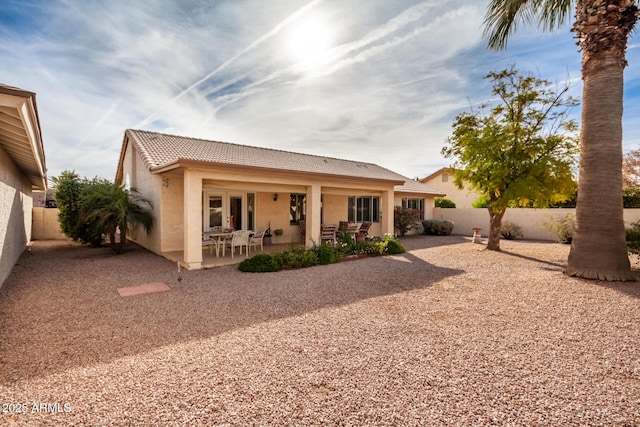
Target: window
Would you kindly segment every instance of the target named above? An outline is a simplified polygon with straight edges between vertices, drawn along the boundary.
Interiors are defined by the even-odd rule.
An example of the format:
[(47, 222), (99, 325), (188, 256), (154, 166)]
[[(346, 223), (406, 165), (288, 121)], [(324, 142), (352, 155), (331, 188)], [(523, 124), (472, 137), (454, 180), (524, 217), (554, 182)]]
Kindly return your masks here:
[(348, 198), (348, 222), (373, 222), (377, 223), (380, 222), (379, 201), (379, 197), (375, 196), (371, 196), (357, 197), (353, 196)]
[(424, 198), (403, 198), (402, 201), (402, 207), (410, 209), (415, 209), (420, 211), (420, 220), (424, 220), (424, 207), (425, 205)]
[(290, 196), (290, 225), (298, 225), (300, 220), (306, 220), (306, 194), (293, 194), (293, 192)]
[(223, 226), (222, 217), (222, 196), (209, 196), (209, 205), (208, 209), (209, 211), (209, 222), (208, 226), (210, 227), (219, 226)]
[(443, 183), (447, 183), (448, 181), (448, 175), (447, 173), (443, 173), (442, 176), (442, 181)]

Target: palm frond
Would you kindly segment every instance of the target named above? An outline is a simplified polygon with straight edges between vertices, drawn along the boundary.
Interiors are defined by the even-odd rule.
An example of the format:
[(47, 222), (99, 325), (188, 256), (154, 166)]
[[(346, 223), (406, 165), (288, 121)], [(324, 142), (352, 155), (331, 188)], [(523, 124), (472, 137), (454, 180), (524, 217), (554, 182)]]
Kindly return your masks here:
[(518, 24), (523, 23), (529, 25), (535, 23), (546, 31), (550, 31), (560, 27), (565, 23), (573, 7), (575, 0), (491, 0), (484, 21), (483, 37), (488, 39), (488, 47), (497, 50), (501, 50), (506, 48), (508, 40), (512, 33), (516, 31)]

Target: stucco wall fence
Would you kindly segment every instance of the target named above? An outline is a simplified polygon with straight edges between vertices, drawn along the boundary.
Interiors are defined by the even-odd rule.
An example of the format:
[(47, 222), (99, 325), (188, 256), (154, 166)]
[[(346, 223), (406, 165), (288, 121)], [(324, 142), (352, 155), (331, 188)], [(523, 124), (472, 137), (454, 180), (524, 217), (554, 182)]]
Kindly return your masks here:
[[(558, 236), (546, 228), (544, 224), (564, 217), (569, 214), (575, 214), (575, 208), (545, 209), (514, 208), (507, 210), (503, 218), (503, 223), (510, 222), (521, 227), (525, 239), (555, 241)], [(489, 231), (489, 215), (487, 209), (477, 208), (433, 208), (433, 219), (447, 219), (454, 222), (454, 228), (451, 234), (472, 236), (472, 228), (477, 227), (482, 228), (481, 234), (486, 237)], [(640, 219), (640, 209), (624, 209), (624, 220), (627, 227)]]
[(32, 224), (32, 240), (48, 240), (67, 239), (60, 229), (60, 226), (58, 220), (59, 210), (54, 208), (33, 207)]

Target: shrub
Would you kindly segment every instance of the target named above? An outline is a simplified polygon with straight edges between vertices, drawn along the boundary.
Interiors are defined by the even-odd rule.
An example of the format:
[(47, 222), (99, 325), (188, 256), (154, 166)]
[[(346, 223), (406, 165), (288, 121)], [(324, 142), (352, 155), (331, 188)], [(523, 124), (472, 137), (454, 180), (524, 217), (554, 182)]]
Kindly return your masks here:
[(423, 212), (418, 209), (411, 209), (403, 207), (396, 206), (394, 210), (394, 228), (398, 230), (400, 236), (405, 236), (407, 232), (419, 224), (421, 216)]
[(519, 239), (523, 238), (523, 234), (520, 226), (517, 225), (510, 222), (504, 222), (501, 226), (501, 237), (507, 240), (512, 240)]
[(385, 248), (385, 252), (389, 254), (400, 254), (405, 252), (405, 250), (403, 246), (392, 236), (391, 235), (387, 235), (384, 240)]
[(315, 247), (312, 249), (315, 253), (317, 258), (318, 264), (325, 265), (338, 262), (340, 258), (340, 249), (332, 247), (328, 245), (321, 245)]
[(282, 257), (278, 256), (278, 254), (258, 254), (250, 258), (243, 260), (239, 265), (239, 270), (245, 272), (271, 272), (280, 271), (283, 267), (283, 262)]
[(436, 197), (435, 200), (435, 204), (434, 204), (436, 208), (456, 208), (456, 206), (455, 202), (450, 199), (442, 197)]
[(281, 254), (283, 254), (284, 267), (294, 269), (309, 267), (313, 266), (318, 264), (318, 257), (314, 251), (300, 248), (293, 248), (288, 251)]
[(626, 229), (626, 240), (629, 251), (633, 253), (640, 254), (640, 221), (631, 224), (630, 228)]
[(567, 244), (571, 244), (573, 236), (575, 232), (575, 214), (568, 214), (562, 218), (556, 219), (552, 218), (542, 224), (544, 227), (557, 234), (557, 242)]
[(475, 208), (486, 208), (489, 200), (489, 197), (485, 195), (481, 196), (480, 196), (477, 200), (472, 203), (472, 207)]
[(454, 223), (452, 221), (444, 219), (431, 219), (422, 221), (424, 229), (424, 234), (431, 235), (450, 235), (454, 227)]
[(623, 188), (623, 204), (624, 208), (640, 208), (640, 187), (632, 187), (628, 186)]

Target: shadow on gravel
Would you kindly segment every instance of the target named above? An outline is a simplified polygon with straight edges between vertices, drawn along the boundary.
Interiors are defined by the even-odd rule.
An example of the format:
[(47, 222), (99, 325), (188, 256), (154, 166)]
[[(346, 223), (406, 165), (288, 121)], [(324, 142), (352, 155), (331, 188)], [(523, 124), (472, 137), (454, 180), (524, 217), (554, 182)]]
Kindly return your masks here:
[[(31, 252), (23, 255), (0, 291), (0, 384), (48, 375), (74, 368), (86, 367), (149, 351), (169, 345), (207, 338), (240, 328), (329, 308), (340, 307), (373, 298), (426, 288), (447, 277), (457, 275), (464, 271), (435, 266), (410, 252), (400, 255), (369, 258), (297, 270), (258, 274), (239, 272), (235, 266), (204, 270), (178, 272), (176, 265), (135, 245), (129, 246), (125, 254), (115, 257), (108, 248), (93, 248), (62, 242), (57, 245), (50, 243), (36, 243)], [(151, 282), (165, 282), (173, 291), (120, 298), (116, 289)], [(410, 251), (420, 246), (443, 245), (465, 242), (464, 238), (433, 239), (425, 236), (402, 239)]]
[(511, 256), (539, 263), (546, 264), (553, 267), (557, 267), (557, 268), (550, 269), (556, 271), (556, 270), (563, 271), (567, 264), (558, 263), (545, 260), (525, 255), (507, 251), (501, 249), (500, 253)]

